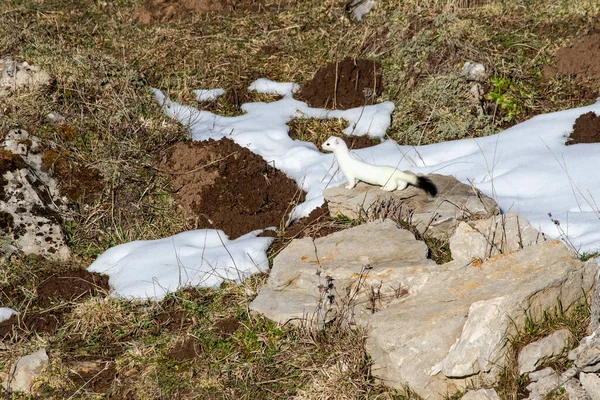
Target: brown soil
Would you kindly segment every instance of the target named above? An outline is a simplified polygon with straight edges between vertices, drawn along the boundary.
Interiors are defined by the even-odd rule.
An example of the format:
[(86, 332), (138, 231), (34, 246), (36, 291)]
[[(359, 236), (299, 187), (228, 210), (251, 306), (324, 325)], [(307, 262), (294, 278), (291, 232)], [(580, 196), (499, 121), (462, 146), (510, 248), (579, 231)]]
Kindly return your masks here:
[(259, 156), (236, 144), (230, 139), (225, 138), (218, 141), (191, 142), (179, 143), (172, 147), (160, 168), (172, 175), (171, 185), (177, 193), (178, 202), (184, 212), (196, 214), (196, 227), (222, 229), (231, 239), (236, 238), (253, 230), (273, 226), (280, 226), (295, 204), (304, 200), (305, 193), (300, 191), (294, 181), (269, 165)]
[(155, 334), (159, 334), (165, 330), (181, 330), (187, 325), (185, 319), (186, 313), (182, 310), (174, 310), (170, 311), (165, 311), (158, 314), (153, 318), (157, 325)]
[(194, 338), (190, 337), (186, 337), (183, 341), (177, 341), (175, 345), (169, 353), (170, 357), (180, 362), (192, 360), (198, 356), (198, 352), (196, 346), (196, 342)]
[(81, 202), (85, 204), (89, 204), (96, 200), (101, 196), (103, 188), (103, 178), (98, 170), (91, 168), (69, 159), (58, 152), (54, 150), (47, 150), (42, 157), (42, 165), (51, 172), (52, 176), (58, 180), (60, 194), (67, 197), (71, 202)]
[(78, 387), (84, 386), (84, 391), (94, 393), (106, 393), (113, 387), (117, 375), (117, 371), (115, 362), (111, 360), (91, 360), (87, 361), (72, 361), (69, 366), (72, 372), (69, 377)]
[(593, 112), (589, 112), (579, 116), (576, 120), (573, 126), (573, 131), (567, 140), (566, 145), (571, 145), (581, 143), (600, 143), (600, 117)]
[(99, 295), (103, 295), (109, 292), (108, 276), (80, 269), (67, 271), (50, 277), (41, 283), (37, 288), (38, 299), (38, 304), (43, 307), (47, 307), (56, 302), (67, 302), (79, 299), (85, 297), (89, 297)]
[(220, 332), (222, 336), (227, 337), (233, 334), (236, 330), (240, 328), (241, 324), (237, 318), (232, 317), (228, 317), (215, 322), (212, 327)]
[(335, 109), (346, 109), (374, 104), (376, 100), (381, 94), (383, 89), (381, 67), (378, 62), (364, 59), (355, 59), (347, 58), (341, 61), (329, 63), (317, 71), (311, 81), (305, 83), (297, 94), (297, 98), (308, 103), (312, 107)]
[(556, 52), (556, 67), (549, 66), (544, 69), (544, 76), (551, 77), (558, 74), (563, 75), (574, 76), (578, 80), (584, 80), (588, 78), (600, 78), (600, 33), (594, 33), (589, 35), (581, 37), (572, 46), (563, 48)]

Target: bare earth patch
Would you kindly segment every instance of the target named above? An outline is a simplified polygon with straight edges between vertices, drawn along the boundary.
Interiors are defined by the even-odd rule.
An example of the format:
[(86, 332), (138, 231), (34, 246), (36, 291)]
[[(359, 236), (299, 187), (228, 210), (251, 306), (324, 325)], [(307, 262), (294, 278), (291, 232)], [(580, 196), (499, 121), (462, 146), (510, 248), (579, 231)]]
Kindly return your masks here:
[(565, 144), (570, 145), (581, 143), (600, 143), (600, 117), (593, 112), (589, 112), (579, 116), (576, 120), (573, 126), (573, 131)]
[(347, 109), (374, 104), (382, 92), (383, 88), (381, 68), (379, 62), (363, 59), (346, 58), (341, 61), (330, 63), (320, 68), (315, 74), (312, 80), (306, 82), (296, 96), (301, 100), (306, 102), (313, 107), (336, 109)]
[(563, 48), (556, 52), (556, 67), (545, 67), (544, 74), (547, 78), (559, 74), (564, 75), (573, 76), (578, 80), (584, 80), (590, 78), (596, 78), (600, 77), (600, 33), (595, 33), (579, 38), (572, 46)]
[(178, 201), (184, 212), (195, 214), (197, 228), (206, 228), (221, 229), (232, 239), (254, 230), (272, 226), (279, 227), (296, 204), (303, 201), (305, 195), (292, 180), (246, 148), (242, 148), (229, 139), (225, 138), (218, 141), (193, 142), (179, 143), (173, 146), (160, 168), (171, 175), (171, 184), (177, 195)]

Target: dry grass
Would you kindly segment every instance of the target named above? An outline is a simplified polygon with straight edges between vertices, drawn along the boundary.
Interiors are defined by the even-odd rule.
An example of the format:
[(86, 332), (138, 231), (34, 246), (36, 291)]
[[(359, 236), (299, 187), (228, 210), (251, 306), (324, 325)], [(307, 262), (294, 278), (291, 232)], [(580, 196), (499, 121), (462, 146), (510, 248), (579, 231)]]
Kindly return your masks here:
[[(583, 93), (600, 88), (597, 82), (580, 83), (567, 78), (543, 79), (541, 73), (556, 49), (593, 29), (600, 6), (591, 0), (521, 2), (442, 0), (383, 1), (360, 25), (343, 18), (345, 0), (312, 0), (291, 2), (280, 8), (275, 2), (265, 11), (242, 9), (224, 15), (186, 15), (183, 19), (143, 26), (132, 21), (131, 12), (142, 1), (48, 0), (7, 0), (0, 3), (0, 56), (18, 58), (43, 67), (55, 78), (51, 86), (39, 92), (21, 91), (0, 103), (0, 137), (11, 128), (25, 128), (71, 159), (102, 172), (103, 195), (93, 203), (76, 205), (64, 226), (76, 265), (84, 267), (106, 248), (126, 241), (162, 237), (187, 229), (184, 218), (174, 212), (168, 182), (153, 167), (159, 154), (172, 143), (186, 138), (185, 128), (164, 116), (147, 89), (151, 86), (165, 90), (172, 97), (196, 106), (191, 89), (223, 87), (230, 93), (209, 108), (223, 115), (239, 115), (242, 102), (267, 99), (244, 89), (258, 77), (301, 83), (310, 78), (322, 64), (347, 57), (367, 57), (383, 62), (385, 97), (397, 105), (389, 135), (402, 143), (415, 144), (486, 135), (539, 113), (572, 107), (590, 101)], [(1, 372), (18, 356), (44, 346), (50, 350), (51, 366), (38, 385), (44, 398), (68, 398), (74, 393), (81, 398), (104, 397), (74, 383), (70, 370), (73, 359), (86, 356), (114, 359), (119, 376), (117, 386), (109, 389), (115, 398), (310, 398), (413, 398), (408, 394), (386, 389), (371, 377), (369, 357), (364, 352), (364, 332), (358, 330), (324, 331), (316, 337), (293, 328), (283, 328), (247, 313), (247, 305), (265, 276), (257, 276), (239, 286), (225, 286), (218, 290), (183, 290), (156, 304), (97, 298), (58, 306), (68, 310), (63, 326), (54, 333), (27, 336), (0, 353)], [(467, 95), (471, 85), (458, 75), (464, 61), (482, 62), (493, 76), (511, 79), (516, 111), (511, 113), (485, 100), (480, 114)], [(22, 309), (35, 297), (34, 288), (45, 271), (63, 267), (27, 258), (0, 267), (1, 305)], [(341, 130), (340, 121), (296, 121), (296, 128), (302, 139), (318, 142)], [(175, 359), (173, 350), (183, 338), (193, 338), (198, 356), (185, 360)], [(508, 374), (500, 391), (507, 400), (523, 388), (518, 377)], [(229, 317), (241, 324), (233, 333), (223, 334), (214, 324)], [(62, 126), (53, 125), (45, 116), (56, 111), (67, 118)], [(172, 313), (184, 318), (173, 326), (160, 317)], [(487, 94), (495, 89), (489, 81), (481, 85)]]

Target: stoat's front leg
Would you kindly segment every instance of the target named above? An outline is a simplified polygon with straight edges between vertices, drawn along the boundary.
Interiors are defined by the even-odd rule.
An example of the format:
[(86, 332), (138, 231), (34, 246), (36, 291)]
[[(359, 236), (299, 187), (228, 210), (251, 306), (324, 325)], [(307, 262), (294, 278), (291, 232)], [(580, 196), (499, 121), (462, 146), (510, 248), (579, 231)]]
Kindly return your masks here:
[(347, 181), (348, 179), (348, 184), (344, 187), (347, 189), (351, 189), (355, 187), (357, 183), (355, 177), (346, 175)]

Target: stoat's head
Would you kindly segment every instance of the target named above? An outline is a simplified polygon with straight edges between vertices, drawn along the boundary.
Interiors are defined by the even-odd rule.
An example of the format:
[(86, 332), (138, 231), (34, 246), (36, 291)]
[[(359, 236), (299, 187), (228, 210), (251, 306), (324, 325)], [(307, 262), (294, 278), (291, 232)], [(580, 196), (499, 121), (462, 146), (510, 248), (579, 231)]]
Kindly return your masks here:
[(321, 148), (326, 151), (333, 151), (336, 149), (343, 148), (347, 148), (347, 147), (345, 143), (341, 138), (333, 136), (331, 136), (322, 144)]

